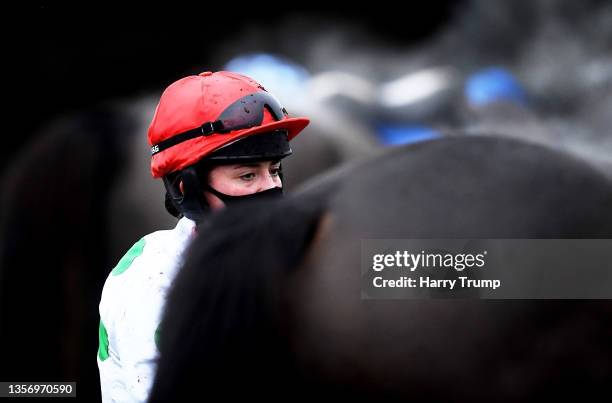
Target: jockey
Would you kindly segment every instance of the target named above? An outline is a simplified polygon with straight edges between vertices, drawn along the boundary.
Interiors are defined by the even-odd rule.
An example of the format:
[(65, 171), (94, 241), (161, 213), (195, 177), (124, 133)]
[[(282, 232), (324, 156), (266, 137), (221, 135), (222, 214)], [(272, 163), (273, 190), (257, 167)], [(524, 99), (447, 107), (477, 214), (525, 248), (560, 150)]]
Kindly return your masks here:
[(239, 201), (282, 195), (281, 160), (292, 153), (289, 142), (309, 124), (307, 117), (291, 118), (276, 98), (255, 81), (243, 75), (221, 71), (185, 77), (170, 85), (161, 97), (148, 131), (148, 138), (152, 154), (151, 169), (153, 177), (162, 179), (166, 189), (165, 208), (180, 220), (174, 229), (154, 232), (143, 237), (130, 248), (109, 275), (104, 286), (100, 303), (99, 349), (97, 358), (103, 402), (146, 402), (155, 372), (155, 364), (158, 352), (156, 342), (167, 292), (181, 265), (183, 252), (192, 240), (198, 225), (212, 212)]

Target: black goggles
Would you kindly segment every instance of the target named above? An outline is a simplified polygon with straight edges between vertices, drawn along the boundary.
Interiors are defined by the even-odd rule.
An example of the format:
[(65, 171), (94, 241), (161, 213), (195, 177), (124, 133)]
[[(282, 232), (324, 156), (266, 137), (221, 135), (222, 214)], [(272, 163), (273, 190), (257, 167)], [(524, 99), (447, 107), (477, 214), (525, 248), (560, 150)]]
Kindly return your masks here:
[(239, 99), (226, 108), (215, 121), (203, 123), (200, 127), (181, 133), (152, 146), (151, 151), (152, 156), (173, 146), (188, 140), (201, 136), (206, 136), (216, 133), (228, 133), (232, 131), (259, 126), (262, 124), (264, 117), (264, 107), (268, 110), (275, 120), (279, 121), (288, 114), (277, 99), (271, 94), (267, 92), (256, 92), (243, 97)]

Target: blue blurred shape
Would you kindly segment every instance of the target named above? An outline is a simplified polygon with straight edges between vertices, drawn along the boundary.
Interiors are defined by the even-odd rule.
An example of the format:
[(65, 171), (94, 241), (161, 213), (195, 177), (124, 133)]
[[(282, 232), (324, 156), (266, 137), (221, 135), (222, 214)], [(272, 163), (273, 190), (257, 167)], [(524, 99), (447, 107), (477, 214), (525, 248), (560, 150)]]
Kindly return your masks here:
[(505, 102), (509, 101), (522, 105), (526, 105), (526, 94), (519, 82), (507, 69), (500, 67), (491, 67), (478, 71), (467, 78), (464, 89), (466, 99), (470, 105), (476, 107), (499, 101)]
[(310, 75), (306, 69), (298, 64), (282, 57), (276, 56), (269, 54), (261, 53), (259, 54), (240, 55), (230, 60), (224, 67), (227, 70), (246, 75), (254, 79), (261, 84), (272, 93), (281, 93), (289, 94), (297, 92), (303, 89), (303, 85), (309, 79)]
[(396, 146), (424, 141), (441, 137), (440, 133), (432, 128), (425, 126), (412, 124), (408, 125), (404, 124), (400, 125), (396, 124), (392, 125), (384, 124), (376, 126), (376, 133), (381, 144), (388, 146)]

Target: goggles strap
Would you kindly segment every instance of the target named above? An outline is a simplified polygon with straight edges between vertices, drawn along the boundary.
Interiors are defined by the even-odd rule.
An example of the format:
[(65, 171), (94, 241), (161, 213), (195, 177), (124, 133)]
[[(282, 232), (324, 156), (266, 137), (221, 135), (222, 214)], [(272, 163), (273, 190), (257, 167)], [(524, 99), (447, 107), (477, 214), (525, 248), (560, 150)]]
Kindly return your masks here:
[(215, 132), (219, 132), (223, 130), (223, 123), (220, 119), (216, 121), (203, 123), (200, 127), (181, 133), (163, 141), (151, 147), (151, 154), (152, 156), (158, 153), (182, 142), (202, 136), (207, 136)]

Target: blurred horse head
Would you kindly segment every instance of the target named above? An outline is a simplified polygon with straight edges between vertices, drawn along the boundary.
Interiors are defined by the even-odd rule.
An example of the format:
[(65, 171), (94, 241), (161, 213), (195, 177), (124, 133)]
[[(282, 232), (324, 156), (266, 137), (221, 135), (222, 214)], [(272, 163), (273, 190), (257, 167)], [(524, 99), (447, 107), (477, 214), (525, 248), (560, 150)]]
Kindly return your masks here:
[(279, 203), (224, 210), (203, 227), (171, 292), (161, 326), (160, 361), (150, 402), (193, 401), (193, 397), (236, 399), (261, 397), (271, 401), (310, 401), (322, 397), (350, 401), (463, 400), (478, 401), (538, 401), (546, 397), (587, 397), (604, 391), (612, 372), (610, 339), (612, 307), (608, 301), (448, 300), (431, 299), (383, 301), (361, 300), (360, 242), (367, 238), (609, 238), (612, 234), (612, 183), (585, 162), (546, 147), (510, 139), (487, 137), (456, 137), (399, 148), (321, 178)]

